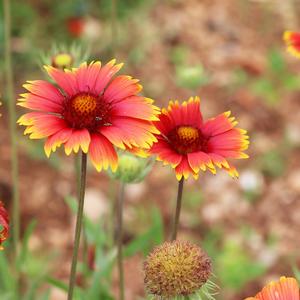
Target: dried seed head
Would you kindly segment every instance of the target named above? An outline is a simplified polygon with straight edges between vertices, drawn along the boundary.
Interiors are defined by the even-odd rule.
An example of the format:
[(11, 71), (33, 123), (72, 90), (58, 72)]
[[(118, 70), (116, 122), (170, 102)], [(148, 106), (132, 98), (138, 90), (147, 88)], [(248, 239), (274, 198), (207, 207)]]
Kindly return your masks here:
[(211, 260), (201, 248), (186, 241), (174, 241), (172, 242), (166, 242), (160, 246), (157, 247), (148, 257), (144, 264), (144, 270), (145, 276), (144, 280), (147, 291), (151, 294), (163, 297), (163, 299), (168, 299), (175, 296), (184, 296), (191, 295), (202, 287), (208, 279), (211, 273)]

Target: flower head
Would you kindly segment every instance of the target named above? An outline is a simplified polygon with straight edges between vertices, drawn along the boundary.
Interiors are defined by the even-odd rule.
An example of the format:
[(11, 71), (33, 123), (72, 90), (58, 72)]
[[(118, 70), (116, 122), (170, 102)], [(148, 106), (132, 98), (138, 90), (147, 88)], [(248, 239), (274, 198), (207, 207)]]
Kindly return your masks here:
[(80, 149), (85, 153), (89, 153), (92, 162), (98, 171), (110, 167), (114, 171), (117, 167), (117, 154), (113, 146), (123, 149), (136, 147), (149, 148), (156, 139), (152, 133), (159, 133), (150, 121), (157, 120), (158, 109), (152, 105), (152, 100), (138, 95), (142, 88), (136, 79), (123, 75), (112, 78), (121, 68), (123, 64), (115, 64), (115, 59), (101, 67), (101, 62), (84, 63), (78, 68), (60, 70), (50, 66), (45, 67), (51, 78), (56, 82), (57, 86), (43, 80), (29, 81), (23, 86), (30, 92), (21, 94), (18, 105), (35, 111), (23, 115), (17, 122), (26, 127), (24, 134), (30, 134), (30, 139), (41, 139), (46, 138), (44, 148), (48, 158), (62, 143), (68, 156), (73, 150), (76, 154)]
[(208, 169), (214, 174), (217, 172), (215, 166), (225, 169), (233, 178), (238, 176), (236, 169), (228, 163), (227, 158), (234, 158), (238, 159), (249, 157), (243, 151), (247, 149), (249, 143), (246, 131), (235, 127), (237, 123), (233, 117), (230, 117), (230, 112), (226, 112), (203, 123), (200, 107), (200, 99), (196, 97), (184, 102), (180, 105), (177, 101), (170, 101), (169, 105), (167, 109), (163, 109), (158, 121), (153, 123), (162, 134), (156, 136), (158, 141), (152, 146), (150, 153), (157, 155), (157, 159), (162, 161), (166, 164), (170, 164), (175, 170), (177, 179), (180, 180), (183, 175), (186, 180), (191, 173), (196, 179), (200, 170), (204, 171)]
[(262, 291), (258, 293), (255, 297), (248, 298), (245, 300), (299, 300), (300, 298), (299, 286), (295, 278), (291, 278), (281, 277), (279, 281), (270, 283), (262, 289)]
[(283, 37), (284, 40), (287, 46), (287, 50), (293, 55), (299, 58), (300, 58), (300, 33), (296, 32), (289, 31), (285, 31)]
[(175, 296), (185, 296), (193, 294), (205, 284), (211, 274), (211, 260), (201, 248), (188, 242), (175, 240), (177, 241), (167, 242), (157, 247), (147, 258), (144, 264), (144, 270), (145, 276), (144, 281), (148, 292), (154, 295), (164, 297), (161, 299), (168, 299)]
[(3, 249), (2, 243), (8, 238), (9, 232), (9, 217), (7, 212), (2, 202), (0, 200), (0, 250), (4, 250)]

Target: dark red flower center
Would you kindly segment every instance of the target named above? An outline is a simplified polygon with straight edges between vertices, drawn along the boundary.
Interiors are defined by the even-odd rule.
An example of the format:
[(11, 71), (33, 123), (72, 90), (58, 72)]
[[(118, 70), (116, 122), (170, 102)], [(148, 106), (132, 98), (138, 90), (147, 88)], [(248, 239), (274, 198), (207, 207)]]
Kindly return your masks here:
[(185, 154), (197, 151), (204, 150), (207, 141), (204, 137), (199, 129), (191, 126), (179, 126), (170, 131), (167, 137), (171, 146), (175, 149), (174, 150), (181, 154)]
[(110, 124), (109, 119), (110, 106), (103, 100), (101, 96), (97, 96), (89, 93), (80, 93), (68, 99), (67, 98), (65, 103), (63, 115), (65, 119), (71, 127), (79, 129), (86, 128), (92, 131), (96, 130), (100, 126), (106, 125)]

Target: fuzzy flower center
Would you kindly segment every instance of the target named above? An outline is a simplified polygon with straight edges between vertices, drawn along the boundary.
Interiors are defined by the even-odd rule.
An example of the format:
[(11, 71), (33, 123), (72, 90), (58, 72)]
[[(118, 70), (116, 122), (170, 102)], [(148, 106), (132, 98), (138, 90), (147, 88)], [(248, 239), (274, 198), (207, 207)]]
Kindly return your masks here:
[(84, 128), (94, 131), (100, 126), (107, 125), (109, 124), (109, 106), (102, 98), (92, 94), (86, 93), (81, 93), (76, 95), (71, 98), (66, 100), (64, 113), (63, 113), (65, 120), (69, 123), (71, 127), (79, 129)]
[(168, 299), (171, 297), (180, 296), (185, 296), (190, 295), (200, 289), (202, 285), (206, 283), (211, 273), (211, 263), (210, 259), (202, 249), (188, 242), (178, 241), (166, 242), (162, 245), (156, 248), (148, 257), (144, 265), (145, 279), (146, 287), (149, 293)]
[(201, 133), (199, 129), (191, 126), (180, 126), (175, 128), (168, 134), (168, 138), (170, 143), (177, 152), (181, 154), (185, 154), (200, 150), (204, 146), (205, 142), (205, 140)]
[(66, 68), (71, 67), (73, 62), (73, 58), (70, 54), (66, 53), (60, 53), (56, 55), (52, 58), (52, 66), (57, 68), (62, 69)]

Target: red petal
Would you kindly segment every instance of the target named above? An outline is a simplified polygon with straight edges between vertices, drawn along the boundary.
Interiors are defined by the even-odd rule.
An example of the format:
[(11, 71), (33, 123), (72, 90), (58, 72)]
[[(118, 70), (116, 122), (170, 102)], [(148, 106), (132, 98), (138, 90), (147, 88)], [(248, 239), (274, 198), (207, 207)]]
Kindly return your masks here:
[(89, 151), (90, 157), (93, 164), (97, 170), (97, 171), (101, 171), (103, 167), (103, 169), (107, 170), (109, 166), (114, 172), (117, 168), (118, 160), (118, 158), (115, 150), (110, 141), (100, 134), (92, 134), (91, 137), (91, 141)]

